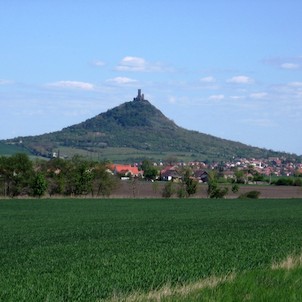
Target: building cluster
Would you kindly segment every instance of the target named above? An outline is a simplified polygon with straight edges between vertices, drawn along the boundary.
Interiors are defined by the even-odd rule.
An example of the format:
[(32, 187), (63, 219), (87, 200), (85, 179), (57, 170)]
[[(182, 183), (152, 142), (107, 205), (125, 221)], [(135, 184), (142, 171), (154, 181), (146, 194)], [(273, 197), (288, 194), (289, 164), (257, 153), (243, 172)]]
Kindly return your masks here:
[[(294, 176), (298, 174), (302, 174), (302, 164), (283, 158), (274, 157), (270, 157), (267, 159), (253, 159), (255, 158), (248, 159), (244, 158), (222, 163), (223, 171), (245, 170), (251, 169), (261, 175), (268, 176)], [(214, 168), (220, 165), (216, 163), (213, 165), (211, 165), (211, 168)]]
[[(163, 181), (174, 180), (180, 180), (183, 176), (184, 169), (189, 168), (192, 172), (192, 176), (200, 182), (207, 182), (208, 178), (208, 172), (215, 169), (221, 177), (228, 178), (235, 178), (238, 171), (243, 171), (248, 176), (252, 177), (256, 174), (268, 177), (273, 176), (293, 176), (302, 175), (302, 163), (293, 162), (284, 158), (271, 157), (267, 159), (254, 159), (240, 158), (225, 162), (216, 162), (208, 163), (197, 161), (185, 163), (181, 162), (165, 164), (161, 162), (154, 162), (153, 165), (158, 171), (158, 179)], [(126, 165), (114, 164), (109, 169), (115, 174), (121, 175), (125, 179), (132, 177), (143, 177), (144, 173), (140, 168), (140, 164), (138, 163)]]

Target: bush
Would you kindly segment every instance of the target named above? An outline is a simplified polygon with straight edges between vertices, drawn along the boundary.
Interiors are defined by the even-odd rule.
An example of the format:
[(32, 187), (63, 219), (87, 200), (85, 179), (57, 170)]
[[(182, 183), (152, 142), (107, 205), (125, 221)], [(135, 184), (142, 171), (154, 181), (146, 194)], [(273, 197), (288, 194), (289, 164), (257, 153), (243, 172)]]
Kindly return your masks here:
[(37, 173), (34, 178), (31, 185), (32, 193), (33, 196), (38, 197), (40, 198), (45, 192), (47, 188), (48, 184), (43, 174), (39, 173)]
[(302, 179), (301, 178), (297, 178), (293, 181), (293, 185), (296, 186), (302, 186)]
[(177, 190), (177, 197), (180, 198), (184, 198), (188, 197), (188, 195), (184, 187), (182, 186), (180, 186)]
[(223, 198), (227, 195), (228, 191), (228, 188), (226, 187), (222, 188), (218, 188), (218, 187), (211, 191), (211, 192), (209, 196), (211, 198)]
[(174, 190), (172, 181), (168, 181), (165, 185), (162, 192), (162, 197), (167, 198), (173, 197), (171, 196), (174, 194)]
[(248, 192), (247, 192), (243, 194), (240, 195), (239, 198), (244, 199), (258, 199), (261, 193), (258, 191), (250, 191)]
[(280, 178), (275, 181), (274, 184), (278, 186), (289, 186), (293, 185), (293, 181), (292, 179), (288, 177), (289, 178)]
[(232, 191), (233, 193), (237, 193), (239, 190), (239, 185), (235, 183), (235, 184), (232, 185)]

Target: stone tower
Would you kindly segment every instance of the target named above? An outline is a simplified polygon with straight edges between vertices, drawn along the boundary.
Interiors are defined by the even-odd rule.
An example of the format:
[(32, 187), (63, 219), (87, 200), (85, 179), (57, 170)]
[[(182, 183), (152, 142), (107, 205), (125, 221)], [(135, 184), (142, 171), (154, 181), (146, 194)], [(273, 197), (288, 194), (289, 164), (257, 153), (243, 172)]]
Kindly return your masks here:
[(143, 101), (144, 99), (144, 94), (141, 93), (141, 89), (138, 89), (138, 94), (136, 98), (133, 99), (136, 101)]

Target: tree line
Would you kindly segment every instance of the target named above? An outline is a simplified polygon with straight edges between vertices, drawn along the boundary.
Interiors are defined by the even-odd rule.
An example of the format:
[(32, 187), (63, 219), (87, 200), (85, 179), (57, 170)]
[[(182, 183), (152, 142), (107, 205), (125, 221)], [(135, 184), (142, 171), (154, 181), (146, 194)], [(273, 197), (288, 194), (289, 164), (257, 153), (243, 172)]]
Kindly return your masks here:
[(108, 171), (108, 165), (104, 162), (98, 162), (87, 160), (79, 156), (75, 156), (71, 159), (67, 159), (54, 158), (50, 160), (39, 160), (33, 161), (25, 154), (20, 153), (9, 157), (0, 156), (0, 195), (6, 197), (29, 196), (40, 197), (46, 194), (50, 196), (56, 195), (75, 196), (82, 196), (86, 195), (97, 196), (109, 196), (116, 187), (118, 183), (118, 179)]

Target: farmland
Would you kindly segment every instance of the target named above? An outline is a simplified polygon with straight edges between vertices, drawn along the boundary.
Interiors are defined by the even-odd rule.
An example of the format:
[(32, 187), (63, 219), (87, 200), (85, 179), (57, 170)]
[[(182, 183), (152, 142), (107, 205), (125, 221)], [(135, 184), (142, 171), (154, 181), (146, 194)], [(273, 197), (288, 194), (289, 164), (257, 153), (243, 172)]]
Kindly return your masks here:
[[(122, 199), (49, 199), (35, 200), (0, 200), (0, 263), (2, 272), (0, 276), (0, 301), (98, 301), (108, 300), (114, 297), (124, 297), (136, 293), (145, 293), (157, 290), (168, 285), (173, 289), (216, 277), (227, 276), (235, 278), (231, 284), (240, 286), (240, 280), (247, 280), (246, 285), (252, 280), (258, 280), (260, 285), (267, 286), (260, 280), (273, 280), (271, 267), (273, 263), (280, 263), (289, 255), (300, 255), (302, 248), (302, 199), (235, 200), (181, 199), (174, 200)], [(277, 270), (278, 282), (271, 281), (269, 285), (279, 288), (287, 275)], [(301, 279), (301, 270), (297, 268), (293, 277), (296, 281)], [(217, 297), (227, 297), (222, 291), (225, 284), (216, 291)], [(182, 300), (176, 292), (176, 298), (168, 301)], [(200, 301), (199, 292), (192, 296)], [(263, 279), (256, 279), (259, 271)], [(229, 295), (233, 289), (227, 289)]]

